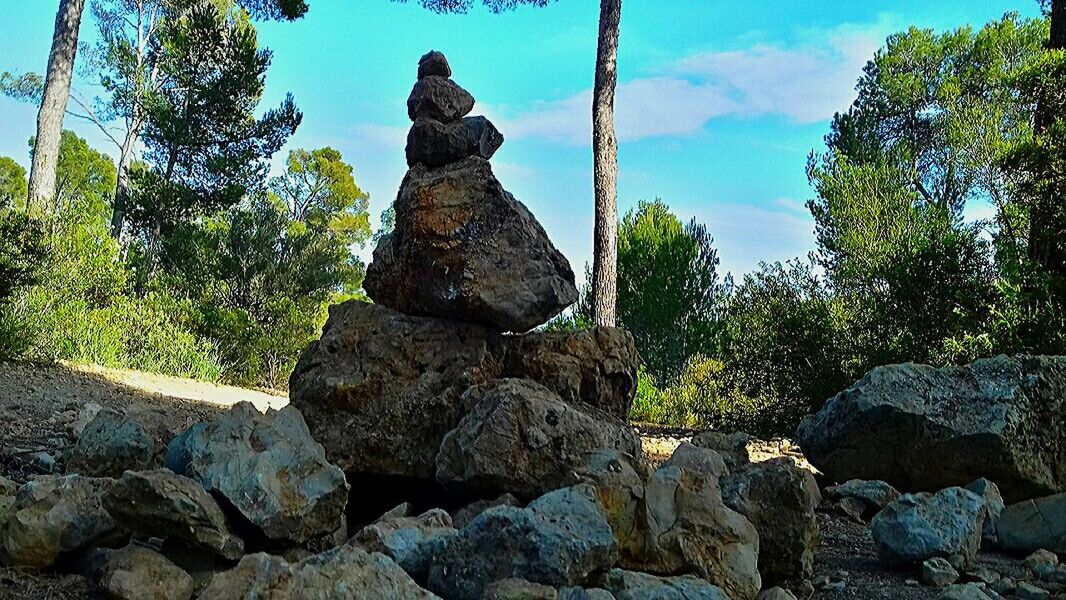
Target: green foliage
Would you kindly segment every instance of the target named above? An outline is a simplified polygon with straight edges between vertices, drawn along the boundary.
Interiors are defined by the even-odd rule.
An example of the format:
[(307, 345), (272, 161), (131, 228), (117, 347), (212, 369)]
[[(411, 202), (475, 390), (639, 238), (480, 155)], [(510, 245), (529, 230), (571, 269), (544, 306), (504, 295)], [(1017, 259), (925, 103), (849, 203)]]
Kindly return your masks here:
[[(31, 206), (30, 214), (53, 215), (72, 207), (78, 207), (79, 210), (94, 213), (102, 218), (107, 210), (116, 184), (117, 172), (115, 165), (108, 156), (90, 147), (87, 142), (72, 131), (64, 130), (61, 138), (57, 168), (55, 196), (49, 206)], [(36, 139), (31, 139), (29, 143), (32, 152)]]
[(28, 186), (25, 169), (12, 158), (0, 156), (0, 210), (16, 207), (20, 203), (24, 205), (28, 194)]
[[(617, 311), (619, 324), (634, 335), (645, 369), (659, 381), (670, 381), (681, 373), (689, 356), (706, 351), (713, 346), (718, 317), (716, 313), (723, 291), (717, 275), (718, 258), (712, 240), (705, 227), (694, 220), (685, 226), (663, 201), (642, 202), (623, 217), (618, 233), (618, 282)], [(587, 289), (577, 314), (591, 323), (591, 290)]]

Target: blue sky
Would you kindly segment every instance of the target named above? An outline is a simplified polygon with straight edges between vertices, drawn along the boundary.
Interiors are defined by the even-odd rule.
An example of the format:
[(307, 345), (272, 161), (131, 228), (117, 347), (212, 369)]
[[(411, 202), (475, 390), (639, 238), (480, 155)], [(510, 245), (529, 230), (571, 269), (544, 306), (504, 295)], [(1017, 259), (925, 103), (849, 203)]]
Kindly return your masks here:
[[(847, 108), (862, 67), (888, 34), (914, 25), (942, 30), (968, 24), (979, 26), (1014, 9), (1029, 17), (1039, 15), (1037, 0), (858, 0), (757, 0), (745, 3), (716, 0), (627, 0), (622, 15), (617, 116), (620, 151), (619, 209), (622, 213), (642, 199), (663, 198), (680, 216), (704, 221), (715, 236), (724, 272), (744, 273), (763, 261), (787, 260), (813, 249), (813, 224), (803, 204), (812, 194), (804, 172), (807, 153), (820, 148), (833, 112)], [(305, 120), (287, 148), (334, 146), (354, 165), (357, 182), (370, 193), (373, 218), (392, 201), (405, 170), (403, 147), (407, 126), (405, 100), (414, 82), (417, 60), (429, 48), (446, 52), (457, 80), (477, 98), (475, 113), (488, 115), (508, 139), (492, 162), (504, 185), (531, 208), (579, 274), (591, 256), (592, 198), (590, 102), (596, 44), (598, 1), (562, 0), (544, 9), (528, 8), (497, 16), (479, 8), (468, 15), (435, 15), (414, 5), (377, 0), (311, 0), (311, 11), (302, 22), (260, 25), (260, 42), (275, 52), (264, 101), (272, 106), (292, 91)], [(0, 0), (0, 71), (44, 71), (57, 2), (53, 0)], [(0, 97), (0, 152), (27, 164), (26, 140), (34, 133), (35, 108)], [(93, 127), (69, 120), (67, 125), (113, 156), (117, 153)], [(81, 36), (90, 42), (95, 36), (95, 24), (87, 14)]]

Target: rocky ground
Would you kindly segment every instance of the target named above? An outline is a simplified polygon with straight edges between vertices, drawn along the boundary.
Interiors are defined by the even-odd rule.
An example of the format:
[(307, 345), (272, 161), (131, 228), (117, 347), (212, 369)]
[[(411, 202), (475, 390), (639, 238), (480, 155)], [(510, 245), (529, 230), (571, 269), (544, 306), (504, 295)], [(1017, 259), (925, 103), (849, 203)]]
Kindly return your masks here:
[[(283, 398), (253, 391), (174, 378), (159, 377), (130, 371), (110, 371), (59, 366), (0, 363), (0, 436), (4, 451), (0, 475), (20, 482), (44, 470), (38, 452), (60, 459), (71, 443), (71, 432), (81, 407), (92, 402), (109, 409), (151, 408), (164, 410), (177, 428), (218, 415), (222, 408), (241, 400), (255, 400), (258, 405), (279, 407), (285, 403)], [(916, 573), (888, 570), (879, 563), (869, 527), (838, 515), (819, 513), (819, 527), (822, 539), (815, 561), (815, 576), (844, 582), (843, 589), (818, 591), (813, 598), (860, 600), (913, 600), (938, 598), (938, 591), (915, 583)], [(40, 574), (25, 570), (0, 569), (0, 599), (81, 599), (98, 593), (85, 578), (75, 575)], [(696, 432), (638, 424), (646, 459), (653, 464), (661, 464), (685, 441), (690, 441)], [(786, 456), (805, 468), (811, 468), (797, 447), (782, 439), (768, 441), (754, 440), (747, 446), (753, 462)], [(979, 563), (1004, 575), (1020, 576), (1022, 569), (1019, 557), (982, 552)]]

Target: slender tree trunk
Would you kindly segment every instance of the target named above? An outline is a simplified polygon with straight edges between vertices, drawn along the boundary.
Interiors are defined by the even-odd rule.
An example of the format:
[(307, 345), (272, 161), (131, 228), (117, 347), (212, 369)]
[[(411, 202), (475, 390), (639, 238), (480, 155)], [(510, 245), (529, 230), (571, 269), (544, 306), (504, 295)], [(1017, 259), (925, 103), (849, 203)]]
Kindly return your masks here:
[(27, 207), (49, 201), (54, 194), (57, 164), (63, 121), (69, 97), (73, 68), (77, 51), (79, 31), (85, 0), (60, 0), (41, 104), (38, 115), (36, 140), (33, 154)]
[[(1028, 249), (1029, 259), (1041, 265), (1049, 271), (1061, 275), (1066, 275), (1066, 244), (1061, 238), (1062, 224), (1052, 222), (1059, 215), (1064, 214), (1063, 206), (1055, 206), (1065, 200), (1060, 198), (1041, 198), (1034, 203), (1030, 210), (1030, 225)], [(1049, 46), (1051, 50), (1066, 50), (1066, 0), (1051, 0), (1051, 32)], [(1041, 135), (1060, 115), (1051, 114), (1052, 108), (1038, 104), (1034, 121), (1034, 135)]]
[(597, 326), (615, 326), (616, 320), (617, 278), (617, 177), (618, 173), (617, 142), (614, 125), (614, 104), (617, 79), (617, 56), (621, 7), (621, 0), (601, 0), (598, 45), (593, 103), (593, 133), (595, 216), (593, 273), (593, 318)]

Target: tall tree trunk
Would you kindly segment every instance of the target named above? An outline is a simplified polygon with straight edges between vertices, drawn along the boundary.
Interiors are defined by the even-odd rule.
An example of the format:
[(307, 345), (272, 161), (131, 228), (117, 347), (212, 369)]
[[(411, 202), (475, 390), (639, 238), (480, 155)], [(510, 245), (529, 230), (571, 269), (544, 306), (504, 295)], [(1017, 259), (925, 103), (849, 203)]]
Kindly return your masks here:
[[(1061, 198), (1039, 198), (1030, 209), (1030, 227), (1028, 249), (1029, 258), (1049, 271), (1059, 275), (1066, 275), (1066, 241), (1060, 239), (1063, 224), (1051, 222), (1064, 212), (1063, 206), (1055, 206), (1066, 200)], [(1049, 45), (1050, 50), (1066, 50), (1066, 0), (1051, 0), (1051, 31)], [(1038, 104), (1034, 121), (1034, 134), (1040, 136), (1060, 115), (1052, 114), (1053, 108)]]
[(129, 170), (132, 163), (133, 147), (136, 143), (137, 135), (132, 132), (127, 137), (121, 148), (111, 223), (111, 236), (117, 241), (121, 241), (121, 236), (129, 195), (130, 180), (129, 175)]
[(57, 164), (63, 121), (69, 97), (73, 68), (77, 51), (79, 31), (85, 0), (60, 0), (55, 25), (53, 41), (48, 64), (41, 105), (38, 113), (37, 132), (30, 177), (27, 207), (49, 201), (54, 194)]
[(593, 273), (593, 317), (597, 326), (614, 326), (616, 322), (617, 278), (617, 178), (618, 174), (617, 141), (614, 125), (614, 104), (617, 79), (617, 56), (621, 7), (621, 0), (601, 0), (598, 45), (593, 103), (593, 133), (595, 216)]

